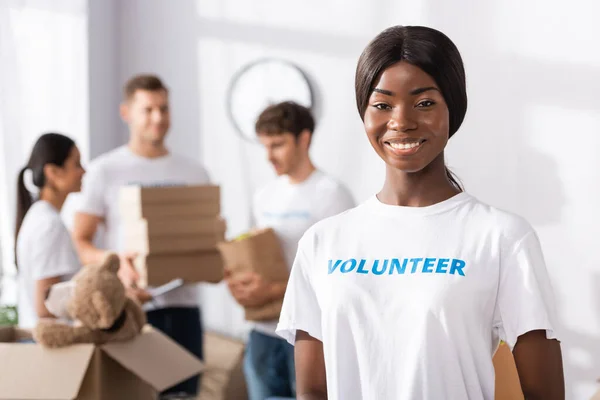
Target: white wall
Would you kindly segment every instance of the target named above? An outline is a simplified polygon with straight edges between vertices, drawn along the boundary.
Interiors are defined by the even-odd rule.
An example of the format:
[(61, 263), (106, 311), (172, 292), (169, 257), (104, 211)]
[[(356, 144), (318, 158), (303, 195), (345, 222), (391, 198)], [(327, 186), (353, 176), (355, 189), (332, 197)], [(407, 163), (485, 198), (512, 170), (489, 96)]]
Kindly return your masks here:
[(14, 304), (16, 300), (14, 280), (13, 235), (16, 192), (16, 178), (19, 171), (26, 163), (34, 143), (41, 133), (52, 131), (65, 134), (75, 139), (85, 160), (89, 153), (88, 107), (87, 4), (85, 0), (32, 0), (28, 1), (4, 0), (0, 5), (0, 212), (2, 216), (0, 223), (0, 242), (2, 246), (3, 266), (8, 277), (3, 286), (4, 292), (1, 301)]
[(89, 67), (89, 97), (90, 155), (93, 158), (113, 148), (126, 142), (127, 138), (126, 128), (119, 118), (119, 104), (121, 100), (121, 88), (119, 72), (119, 36), (120, 32), (119, 19), (119, 9), (117, 0), (104, 0), (100, 1), (88, 0), (88, 5), (90, 18), (87, 31), (89, 43), (88, 51)]
[[(455, 41), (464, 56), (468, 77), (470, 107), (465, 124), (448, 146), (449, 163), (471, 193), (488, 202), (526, 216), (539, 232), (556, 290), (558, 303), (569, 399), (588, 399), (596, 388), (595, 380), (600, 374), (600, 257), (593, 250), (600, 235), (599, 187), (600, 162), (593, 154), (600, 144), (600, 52), (596, 51), (600, 28), (593, 19), (600, 14), (600, 6), (592, 0), (574, 0), (566, 10), (563, 2), (546, 0), (489, 2), (458, 0), (351, 2), (338, 0), (290, 2), (270, 0), (206, 0), (190, 1), (130, 0), (119, 4), (119, 76), (121, 83), (132, 73), (147, 71), (159, 73), (172, 89), (174, 127), (170, 143), (175, 150), (203, 161), (223, 188), (225, 214), (231, 236), (248, 228), (248, 201), (252, 190), (272, 177), (260, 148), (239, 140), (226, 116), (225, 95), (232, 74), (244, 64), (264, 55), (284, 57), (304, 68), (318, 87), (322, 111), (312, 153), (318, 165), (348, 183), (357, 199), (362, 201), (381, 186), (383, 167), (367, 143), (354, 104), (353, 77), (357, 58), (368, 40), (385, 27), (397, 24), (425, 24), (441, 29)], [(222, 288), (212, 289), (205, 296), (206, 320), (212, 328), (242, 333), (241, 315)]]

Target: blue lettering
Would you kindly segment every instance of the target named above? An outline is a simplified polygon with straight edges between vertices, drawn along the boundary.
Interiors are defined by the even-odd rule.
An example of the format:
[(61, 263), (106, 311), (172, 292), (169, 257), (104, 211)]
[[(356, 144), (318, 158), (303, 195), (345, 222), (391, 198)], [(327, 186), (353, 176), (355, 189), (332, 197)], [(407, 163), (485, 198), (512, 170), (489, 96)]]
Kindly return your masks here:
[[(357, 259), (349, 259), (343, 263), (341, 267), (341, 271), (342, 273), (346, 273), (351, 272), (355, 268), (357, 263), (356, 260)], [(349, 264), (350, 264), (350, 267), (348, 268), (345, 267)]]
[(337, 268), (340, 264), (342, 260), (336, 260), (334, 265), (333, 260), (329, 260), (328, 263), (328, 274), (332, 274)]
[(407, 265), (408, 259), (403, 259), (403, 262), (401, 266), (400, 261), (400, 260), (396, 258), (392, 259), (391, 258), (391, 263), (389, 273), (390, 275), (393, 274), (395, 269), (397, 270), (398, 274), (404, 274)]
[(357, 271), (357, 273), (366, 274), (368, 274), (368, 270), (364, 268), (366, 261), (367, 260), (363, 259), (360, 262), (359, 267)]
[(423, 260), (423, 258), (414, 258), (409, 260), (413, 263), (413, 266), (410, 272), (414, 274), (416, 272), (418, 265), (419, 262)]
[(423, 268), (422, 271), (424, 273), (433, 273), (433, 269), (434, 263), (436, 259), (434, 258), (426, 258), (424, 262)]
[(439, 274), (447, 273), (448, 262), (450, 261), (449, 259), (445, 259), (441, 258), (442, 259), (438, 259), (437, 267), (435, 272)]
[(381, 260), (375, 260), (373, 264), (372, 270), (373, 274), (380, 275), (384, 274), (387, 269), (389, 260), (387, 259), (386, 258), (383, 262), (383, 266), (381, 270), (379, 268), (378, 270), (379, 261)]
[(453, 259), (452, 262), (451, 267), (450, 274), (454, 275), (457, 271), (459, 275), (464, 276), (466, 276), (465, 275), (462, 269), (464, 268), (466, 263), (462, 260), (457, 259)]
[[(398, 274), (402, 275), (408, 273), (414, 274), (419, 273), (429, 274), (433, 273), (440, 274), (447, 274), (465, 276), (466, 261), (460, 259), (438, 258), (429, 257), (427, 258), (403, 258), (381, 259), (357, 259), (353, 258), (345, 260), (339, 259), (332, 259), (328, 260), (328, 274), (332, 274), (338, 270), (344, 274), (352, 272), (366, 275), (370, 273), (377, 275), (389, 275)], [(406, 270), (410, 264), (410, 273)]]

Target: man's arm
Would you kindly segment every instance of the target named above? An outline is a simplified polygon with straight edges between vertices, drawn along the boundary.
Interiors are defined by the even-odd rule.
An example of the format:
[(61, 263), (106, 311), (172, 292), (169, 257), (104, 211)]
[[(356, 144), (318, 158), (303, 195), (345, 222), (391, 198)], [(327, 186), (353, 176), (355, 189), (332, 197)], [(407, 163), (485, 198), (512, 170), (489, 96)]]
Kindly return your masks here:
[(297, 400), (327, 400), (327, 395), (326, 372), (322, 342), (312, 337), (304, 331), (298, 330), (296, 334), (295, 351), (295, 361), (297, 388)]
[(530, 400), (535, 400), (539, 399), (548, 400), (565, 400), (565, 391), (562, 358), (560, 344), (557, 340), (547, 339), (545, 331), (541, 330), (535, 330), (527, 333), (519, 337), (513, 351), (518, 373), (525, 399)]
[[(81, 263), (84, 265), (101, 262), (108, 251), (93, 246), (93, 239), (99, 225), (104, 222), (103, 218), (90, 214), (79, 212), (75, 214), (73, 233), (73, 240), (77, 249)], [(135, 285), (139, 276), (133, 265), (134, 254), (128, 253), (119, 254), (120, 260), (119, 277), (124, 284), (129, 295), (138, 299), (142, 304), (151, 300), (151, 296), (145, 290), (136, 288)]]
[(82, 264), (86, 265), (99, 262), (104, 258), (106, 251), (98, 248), (93, 245), (93, 239), (97, 231), (99, 225), (104, 222), (104, 219), (95, 215), (79, 212), (75, 214), (73, 232), (72, 236)]

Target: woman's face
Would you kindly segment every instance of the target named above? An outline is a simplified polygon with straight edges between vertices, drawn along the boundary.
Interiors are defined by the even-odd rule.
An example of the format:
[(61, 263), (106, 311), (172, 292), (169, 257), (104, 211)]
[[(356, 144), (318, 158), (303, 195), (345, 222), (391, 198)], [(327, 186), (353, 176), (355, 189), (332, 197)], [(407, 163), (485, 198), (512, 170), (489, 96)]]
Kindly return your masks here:
[(69, 193), (78, 192), (81, 190), (82, 180), (85, 171), (81, 164), (81, 158), (80, 153), (77, 147), (73, 146), (70, 151), (68, 158), (65, 161), (63, 167), (58, 167), (52, 175), (52, 184), (59, 190), (64, 193)]
[(376, 81), (364, 115), (364, 125), (370, 143), (381, 158), (391, 167), (409, 173), (421, 171), (442, 154), (449, 137), (449, 110), (441, 92), (433, 78), (416, 66), (405, 62), (399, 62), (385, 69)]

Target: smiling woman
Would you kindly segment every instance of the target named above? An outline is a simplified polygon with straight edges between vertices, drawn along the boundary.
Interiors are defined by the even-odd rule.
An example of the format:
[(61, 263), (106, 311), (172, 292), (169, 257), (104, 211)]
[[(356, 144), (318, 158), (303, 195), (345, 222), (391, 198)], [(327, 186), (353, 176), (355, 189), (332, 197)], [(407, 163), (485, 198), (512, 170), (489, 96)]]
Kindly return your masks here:
[(288, 285), (277, 332), (296, 347), (297, 399), (394, 399), (405, 400), (481, 398), (491, 400), (494, 396), (494, 371), (492, 356), (501, 339), (512, 349), (525, 398), (564, 400), (564, 385), (560, 345), (555, 334), (554, 300), (540, 244), (533, 228), (521, 217), (487, 205), (466, 193), (445, 166), (444, 151), (450, 137), (460, 129), (467, 107), (465, 74), (459, 50), (443, 33), (430, 28), (396, 26), (381, 33), (365, 49), (358, 62), (355, 87), (358, 110), (371, 146), (387, 166), (383, 189), (359, 207), (315, 224), (301, 239)]
[[(467, 101), (465, 73), (460, 55), (455, 45), (445, 36), (440, 37), (440, 48), (438, 52), (428, 51), (431, 44), (424, 40), (425, 32), (411, 32), (411, 46), (394, 46), (402, 33), (396, 30), (387, 30), (363, 52), (356, 71), (356, 100), (359, 114), (365, 123), (365, 128), (370, 141), (381, 158), (385, 148), (398, 157), (421, 153), (421, 168), (417, 165), (406, 165), (409, 171), (416, 167), (420, 171), (425, 165), (429, 168), (444, 166), (443, 148), (460, 127), (467, 111)], [(416, 126), (427, 127), (427, 134), (423, 137), (407, 137), (406, 132), (414, 130)], [(462, 191), (462, 187), (450, 171), (444, 167), (448, 179), (455, 188)], [(398, 118), (388, 118), (395, 113)], [(430, 164), (435, 157), (435, 163)]]

